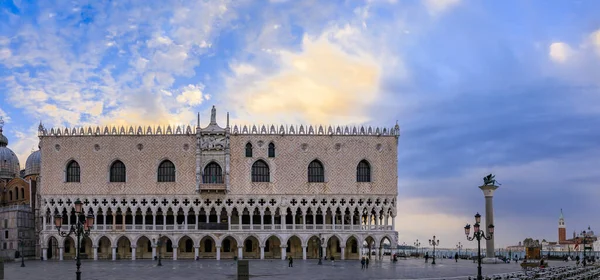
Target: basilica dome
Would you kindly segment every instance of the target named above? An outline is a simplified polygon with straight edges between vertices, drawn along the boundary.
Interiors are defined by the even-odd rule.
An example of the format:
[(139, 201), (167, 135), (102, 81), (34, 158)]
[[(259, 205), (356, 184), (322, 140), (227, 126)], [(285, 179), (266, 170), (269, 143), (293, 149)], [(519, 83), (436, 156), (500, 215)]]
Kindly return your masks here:
[(7, 147), (8, 143), (8, 139), (2, 134), (4, 121), (0, 117), (0, 179), (10, 179), (14, 178), (18, 176), (20, 171), (20, 167), (18, 158), (12, 150)]
[(41, 154), (39, 150), (38, 150), (34, 152), (27, 158), (26, 163), (24, 176), (35, 175), (39, 175), (40, 173), (41, 161)]

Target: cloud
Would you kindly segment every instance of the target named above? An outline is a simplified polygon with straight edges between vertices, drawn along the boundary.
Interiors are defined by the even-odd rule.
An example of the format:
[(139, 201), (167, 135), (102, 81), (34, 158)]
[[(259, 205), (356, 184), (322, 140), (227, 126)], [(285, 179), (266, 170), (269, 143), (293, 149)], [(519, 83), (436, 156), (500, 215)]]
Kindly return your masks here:
[(203, 93), (202, 91), (204, 87), (201, 85), (188, 85), (182, 89), (182, 92), (177, 96), (176, 100), (180, 103), (194, 106), (197, 105), (202, 104), (202, 103), (208, 95), (204, 94)]
[(235, 106), (236, 118), (242, 120), (280, 120), (280, 122), (327, 123), (361, 123), (369, 120), (368, 113), (365, 108), (376, 99), (381, 75), (381, 67), (378, 61), (370, 54), (359, 49), (349, 52), (332, 41), (331, 37), (339, 34), (341, 30), (336, 30), (317, 37), (304, 36), (300, 51), (278, 50), (276, 57), (277, 69), (265, 74), (256, 70), (258, 66), (241, 63), (232, 66), (232, 73), (227, 82), (228, 99)]
[(563, 42), (554, 42), (556, 43), (552, 43), (549, 47), (549, 55), (552, 60), (556, 62), (562, 63), (566, 62), (571, 55), (572, 55), (572, 51), (568, 44), (567, 44)]
[(594, 32), (589, 36), (589, 40), (594, 47), (597, 55), (600, 56), (600, 29), (598, 29), (598, 30)]
[(424, 4), (428, 11), (431, 15), (439, 15), (445, 12), (458, 5), (461, 1), (459, 0), (424, 0)]

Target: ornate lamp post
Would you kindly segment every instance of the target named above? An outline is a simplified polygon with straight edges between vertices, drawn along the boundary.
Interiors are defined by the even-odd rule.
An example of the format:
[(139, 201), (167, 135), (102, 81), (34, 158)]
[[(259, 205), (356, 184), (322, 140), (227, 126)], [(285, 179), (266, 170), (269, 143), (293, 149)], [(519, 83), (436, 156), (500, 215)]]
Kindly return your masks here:
[(322, 249), (322, 245), (324, 242), (324, 238), (321, 237), (321, 234), (319, 234), (318, 245), (319, 256), (318, 265), (322, 265)]
[(434, 234), (433, 239), (430, 239), (429, 242), (430, 245), (433, 246), (433, 259), (431, 264), (436, 264), (435, 261), (435, 250), (436, 246), (439, 246), (439, 240), (436, 240), (436, 236)]
[(419, 247), (421, 244), (418, 239), (414, 242), (414, 246), (416, 247), (416, 251), (417, 257), (418, 258), (420, 254), (419, 253)]
[(76, 279), (79, 280), (81, 279), (81, 273), (80, 268), (81, 264), (80, 257), (80, 246), (81, 238), (90, 236), (90, 231), (93, 227), (94, 221), (94, 216), (90, 213), (86, 216), (83, 211), (82, 206), (82, 202), (78, 199), (74, 202), (75, 208), (76, 220), (76, 224), (71, 226), (68, 232), (61, 231), (62, 222), (63, 216), (58, 214), (54, 216), (54, 222), (60, 236), (65, 237), (69, 236), (72, 234), (76, 235), (77, 239), (76, 246), (76, 264), (77, 268), (76, 275)]
[(482, 239), (487, 240), (492, 240), (494, 231), (494, 227), (491, 223), (488, 227), (488, 232), (487, 237), (484, 231), (480, 229), (481, 216), (478, 212), (475, 216), (475, 220), (473, 237), (470, 237), (470, 230), (471, 226), (468, 224), (464, 227), (465, 231), (466, 238), (470, 241), (477, 240), (478, 248), (478, 271), (477, 280), (482, 280), (481, 265), (481, 249), (480, 244)]
[(161, 259), (160, 251), (162, 243), (161, 240), (161, 234), (159, 234), (159, 238), (157, 242), (153, 237), (153, 241), (157, 248), (158, 253), (158, 262), (157, 266), (162, 266)]
[[(462, 242), (458, 242), (458, 245), (457, 243), (456, 247), (458, 250), (458, 255), (459, 259), (461, 254), (460, 253), (460, 252), (463, 247), (464, 246), (460, 243)], [(456, 261), (456, 263), (458, 259), (457, 257)]]
[(23, 240), (19, 240), (19, 244), (21, 249), (21, 267), (25, 267), (24, 260), (24, 256), (23, 252), (24, 248), (24, 242)]
[(403, 242), (402, 245), (403, 251), (403, 255), (406, 257), (405, 251), (406, 247), (407, 246), (405, 242)]

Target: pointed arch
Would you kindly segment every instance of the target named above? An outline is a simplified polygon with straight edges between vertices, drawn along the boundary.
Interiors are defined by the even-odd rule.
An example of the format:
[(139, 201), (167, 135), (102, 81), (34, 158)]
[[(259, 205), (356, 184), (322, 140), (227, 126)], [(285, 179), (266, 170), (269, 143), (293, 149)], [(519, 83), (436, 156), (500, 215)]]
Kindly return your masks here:
[(211, 162), (205, 166), (202, 178), (203, 178), (203, 183), (208, 184), (223, 184), (223, 179), (222, 170), (221, 166), (217, 163), (213, 161)]
[(175, 182), (176, 176), (176, 172), (175, 165), (169, 160), (167, 159), (162, 161), (159, 165), (157, 175), (157, 181), (160, 182)]
[(77, 161), (73, 160), (72, 160), (68, 162), (66, 170), (66, 182), (80, 182), (80, 166)]
[(307, 172), (308, 178), (308, 182), (324, 182), (324, 167), (321, 161), (314, 159), (308, 166), (308, 174)]
[(268, 146), (268, 157), (271, 158), (275, 157), (275, 146), (273, 142), (270, 142)]
[(358, 163), (357, 167), (356, 178), (357, 182), (371, 182), (371, 167), (370, 163), (366, 160), (363, 159)]
[(124, 163), (120, 160), (116, 160), (111, 164), (110, 169), (110, 182), (126, 182), (126, 167)]
[(256, 160), (252, 166), (251, 175), (252, 182), (270, 182), (270, 169), (266, 162), (262, 160)]
[(253, 148), (251, 143), (249, 141), (245, 146), (245, 156), (248, 157), (252, 157), (252, 152)]

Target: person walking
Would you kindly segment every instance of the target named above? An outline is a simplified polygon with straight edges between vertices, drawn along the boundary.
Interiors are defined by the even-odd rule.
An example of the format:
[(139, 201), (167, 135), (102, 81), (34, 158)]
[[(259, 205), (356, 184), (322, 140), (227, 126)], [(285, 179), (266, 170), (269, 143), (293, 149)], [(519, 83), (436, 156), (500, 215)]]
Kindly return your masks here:
[(425, 258), (425, 263), (427, 263), (429, 258), (428, 252), (426, 252), (426, 254), (424, 258)]
[(288, 263), (288, 267), (293, 267), (293, 260), (292, 256), (289, 256), (288, 258), (289, 262)]
[(454, 255), (455, 259), (455, 262), (459, 262), (458, 261), (459, 256), (458, 253), (455, 253), (455, 257)]
[(365, 265), (366, 263), (364, 255), (361, 260), (361, 270), (364, 269), (365, 269)]
[(368, 269), (369, 263), (369, 258), (367, 258), (366, 261), (366, 269)]

